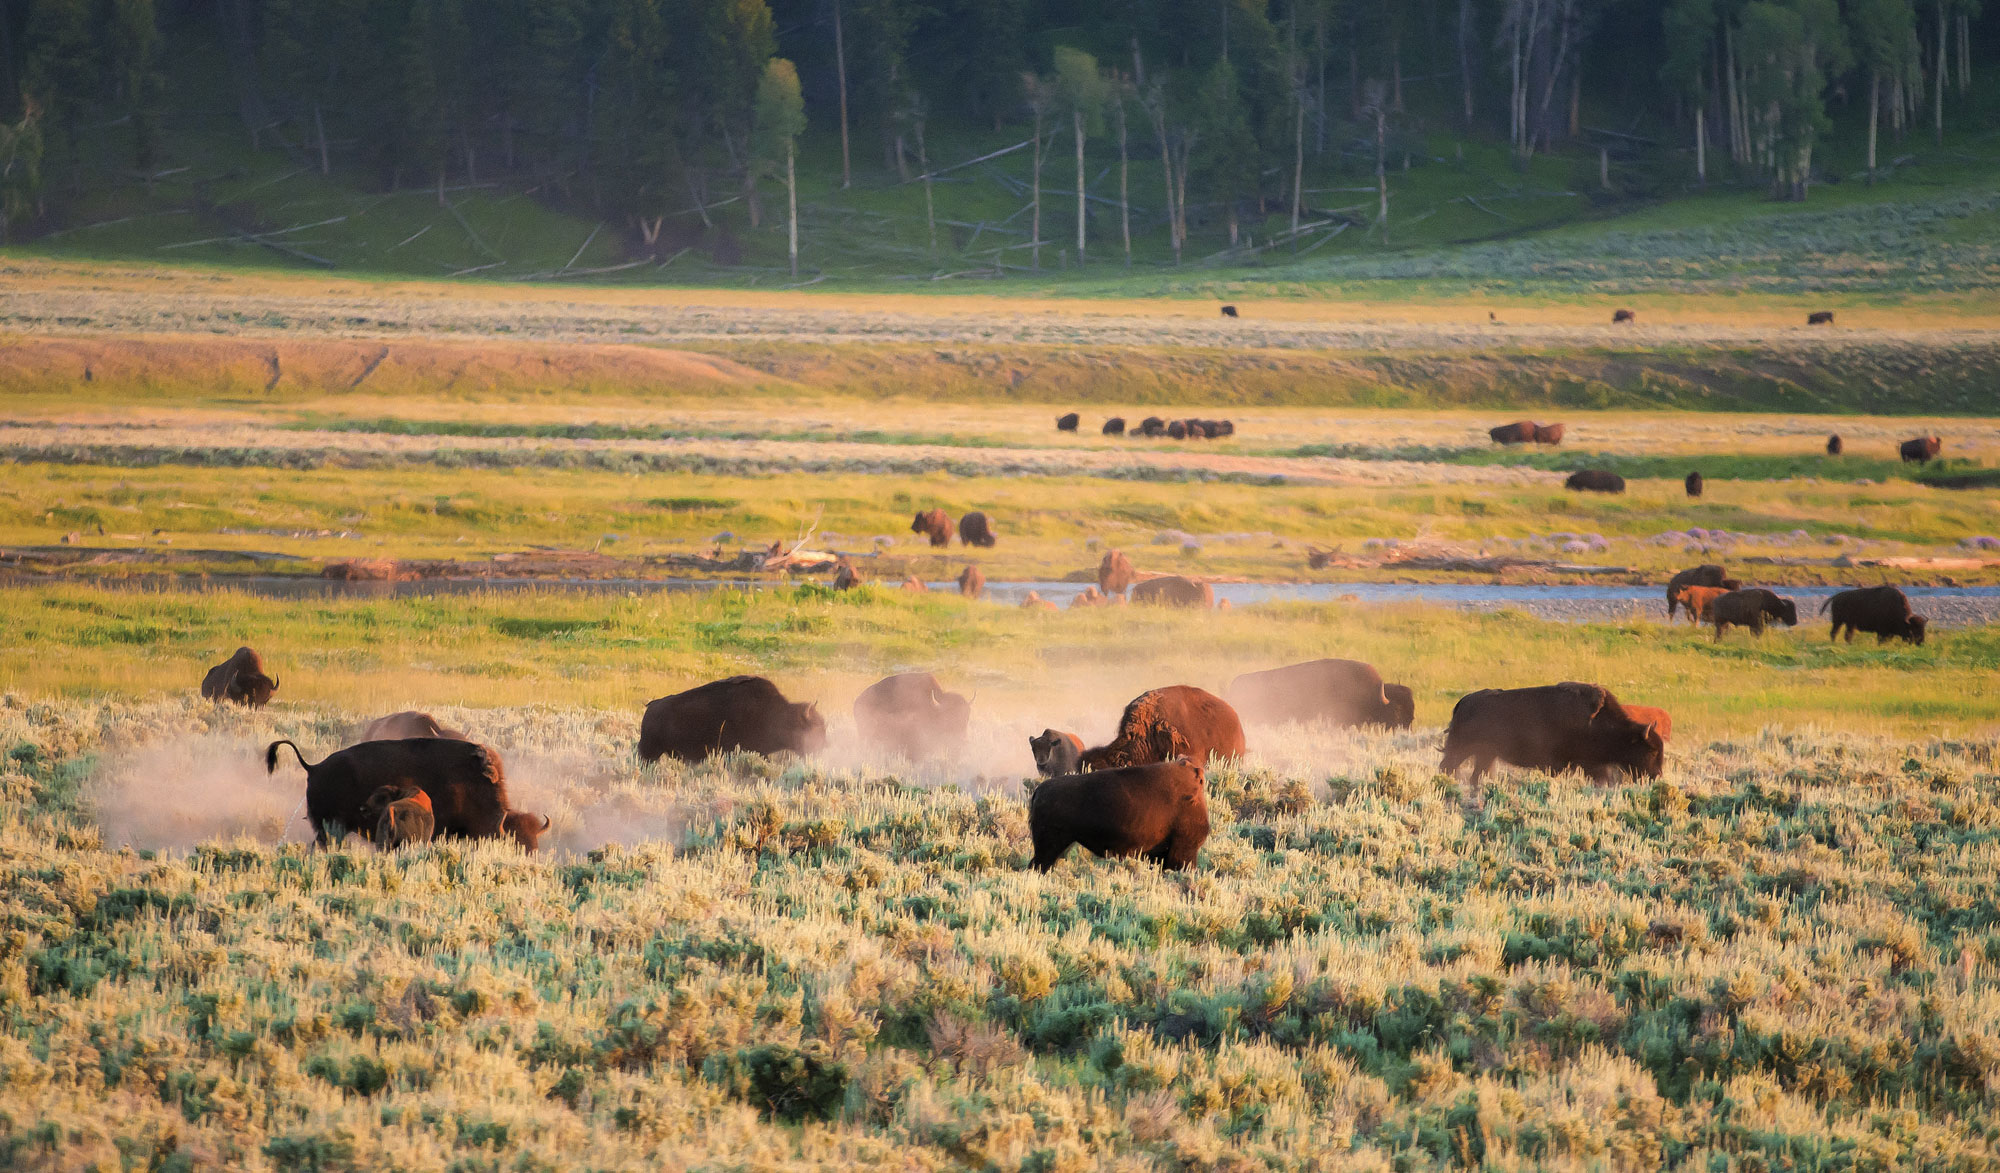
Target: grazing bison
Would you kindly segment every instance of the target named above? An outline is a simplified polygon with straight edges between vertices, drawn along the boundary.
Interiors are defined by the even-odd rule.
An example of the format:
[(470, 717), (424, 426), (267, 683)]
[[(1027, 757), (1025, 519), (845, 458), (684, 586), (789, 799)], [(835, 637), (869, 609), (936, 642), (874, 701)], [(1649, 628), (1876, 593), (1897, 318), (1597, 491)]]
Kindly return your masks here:
[(1916, 645), (1925, 643), (1927, 618), (1913, 613), (1908, 599), (1900, 589), (1886, 585), (1839, 591), (1823, 603), (1819, 613), (1833, 612), (1829, 640), (1839, 638), (1844, 628), (1847, 642), (1851, 643), (1856, 631), (1877, 635), (1879, 645), (1895, 637)]
[(1078, 772), (1083, 746), (1081, 739), (1076, 734), (1046, 728), (1041, 735), (1030, 738), (1030, 747), (1038, 772), (1042, 777), (1049, 778)]
[(825, 723), (815, 704), (789, 702), (772, 682), (760, 676), (741, 675), (711, 682), (649, 702), (643, 716), (638, 747), (639, 758), (650, 763), (666, 755), (685, 762), (699, 762), (711, 754), (734, 748), (770, 755), (786, 751), (803, 754), (820, 750), (826, 742)]
[(1112, 436), (1121, 436), (1125, 433), (1126, 423), (1123, 417), (1112, 417), (1105, 422), (1101, 430), (1103, 435)]
[(1808, 325), (1834, 325), (1834, 311), (1815, 311), (1808, 314)]
[(1534, 442), (1539, 425), (1531, 421), (1523, 420), (1489, 429), (1489, 435), (1494, 442), (1506, 445)]
[(1737, 588), (1696, 586), (1683, 588), (1680, 598), (1680, 603), (1686, 610), (1690, 623), (1696, 625), (1712, 621), (1711, 607), (1715, 600)]
[(1564, 438), (1565, 427), (1562, 423), (1546, 425), (1535, 425), (1534, 443), (1544, 445), (1559, 445)]
[(912, 593), (929, 593), (928, 585), (912, 572), (900, 586), (901, 590)]
[(1620, 475), (1603, 470), (1581, 470), (1572, 474), (1565, 482), (1565, 487), (1570, 490), (1609, 493), (1623, 493), (1626, 487), (1624, 479)]
[(933, 508), (927, 511), (920, 511), (915, 514), (911, 527), (911, 532), (927, 535), (931, 547), (944, 547), (949, 545), (954, 533), (953, 524), (948, 514), (942, 509)]
[(1220, 311), (1221, 316), (1229, 318), (1238, 318), (1239, 314), (1236, 306), (1232, 304), (1222, 305)]
[(268, 773), (275, 773), (280, 746), (290, 746), (307, 775), (306, 811), (320, 846), (331, 842), (333, 829), (351, 830), (372, 838), (379, 825), (379, 811), (371, 812), (369, 803), (378, 790), (406, 783), (422, 790), (432, 807), (434, 837), (499, 838), (510, 810), (501, 760), (487, 748), (471, 742), (430, 737), (365, 742), (334, 752), (318, 763), (308, 763), (294, 742), (282, 739), (269, 744), (265, 756)]
[(1232, 420), (1225, 419), (1217, 421), (1211, 421), (1212, 436), (1216, 438), (1225, 438), (1234, 435), (1235, 427)]
[(1046, 873), (1072, 845), (1079, 844), (1099, 857), (1143, 856), (1171, 870), (1185, 870), (1193, 865), (1210, 829), (1202, 770), (1183, 757), (1172, 761), (1055, 777), (1038, 785), (1029, 799), (1029, 827), (1034, 848), (1033, 867)]
[(1598, 782), (1610, 781), (1613, 770), (1621, 768), (1652, 778), (1662, 772), (1664, 739), (1656, 729), (1630, 717), (1610, 691), (1593, 684), (1567, 682), (1555, 685), (1513, 689), (1486, 689), (1466, 695), (1455, 706), (1445, 740), (1441, 769), (1449, 776), (1470, 760), (1473, 764), (1471, 779), (1475, 783), (1499, 762), (1552, 772), (1579, 769)]
[(407, 845), (426, 843), (433, 839), (435, 823), (432, 804), (423, 789), (411, 783), (399, 782), (377, 789), (366, 804), (367, 809), (376, 814), (374, 841), (378, 849), (391, 850)]
[(242, 646), (225, 662), (208, 670), (201, 685), (201, 695), (207, 699), (240, 703), (255, 709), (266, 705), (280, 685), (280, 681), (266, 673), (260, 655), (248, 646)]
[(1109, 743), (1082, 753), (1079, 768), (1086, 771), (1167, 761), (1180, 756), (1205, 764), (1210, 756), (1235, 757), (1243, 753), (1245, 742), (1239, 717), (1225, 701), (1201, 689), (1179, 685), (1148, 691), (1130, 702), (1121, 717), (1116, 737)]
[(1686, 495), (1697, 499), (1702, 496), (1705, 488), (1705, 479), (1699, 471), (1691, 471), (1686, 477), (1684, 483)]
[(852, 588), (863, 581), (862, 575), (847, 558), (843, 557), (838, 560), (835, 575), (831, 583), (833, 589), (844, 591)]
[(1187, 438), (1188, 434), (1186, 422), (1182, 420), (1174, 420), (1167, 424), (1166, 431), (1167, 437), (1178, 440)]
[(1629, 717), (1657, 731), (1663, 741), (1670, 740), (1672, 731), (1672, 717), (1665, 709), (1651, 706), (1626, 704), (1622, 706)]
[(988, 516), (982, 512), (974, 511), (964, 514), (959, 523), (959, 533), (963, 545), (990, 548), (996, 544), (996, 539)]
[(1636, 312), (1630, 309), (1616, 309), (1612, 319), (1613, 324), (1631, 324), (1636, 322)]
[(1760, 636), (1765, 629), (1767, 620), (1780, 620), (1787, 626), (1796, 626), (1798, 621), (1796, 604), (1765, 588), (1747, 588), (1728, 592), (1709, 603), (1708, 618), (1715, 625), (1716, 639), (1720, 640), (1727, 626), (1745, 626)]
[(1691, 586), (1724, 587), (1729, 590), (1739, 589), (1741, 583), (1728, 577), (1724, 567), (1716, 564), (1704, 564), (1693, 568), (1682, 570), (1673, 575), (1666, 588), (1669, 621), (1674, 617), (1678, 599), (1683, 589)]
[(1070, 609), (1088, 608), (1105, 605), (1107, 601), (1106, 597), (1094, 584), (1071, 598)]
[(1925, 464), (1930, 460), (1937, 458), (1941, 451), (1941, 438), (1935, 435), (1907, 439), (1900, 445), (1899, 452), (1903, 462)]
[(1102, 557), (1098, 570), (1098, 586), (1108, 596), (1122, 596), (1130, 589), (1136, 578), (1136, 573), (1129, 559), (1121, 550), (1112, 549)]
[(1340, 659), (1321, 659), (1238, 676), (1227, 689), (1227, 700), (1248, 722), (1263, 724), (1326, 722), (1342, 726), (1378, 725), (1396, 729), (1407, 728), (1414, 722), (1414, 699), (1407, 688), (1385, 684), (1376, 667), (1363, 662)]
[(961, 694), (946, 691), (931, 673), (906, 673), (885, 677), (862, 692), (854, 702), (853, 713), (862, 741), (876, 748), (917, 761), (953, 751), (965, 743), (971, 702)]
[(419, 711), (403, 711), (374, 720), (365, 727), (357, 741), (373, 741), (415, 738), (435, 738), (465, 741), (472, 740), (466, 734), (443, 725), (430, 714)]
[(1209, 584), (1178, 576), (1163, 576), (1138, 583), (1130, 588), (1130, 598), (1133, 603), (1212, 608), (1215, 601), (1213, 589)]
[(1058, 607), (1053, 603), (1041, 597), (1037, 591), (1031, 589), (1020, 605), (1021, 609), (1040, 611), (1057, 611)]
[(982, 571), (976, 565), (968, 565), (962, 569), (957, 579), (958, 588), (961, 595), (968, 598), (976, 599), (982, 597), (985, 587), (985, 578)]
[(509, 810), (503, 821), (505, 832), (527, 851), (533, 852), (538, 849), (541, 836), (547, 833), (551, 825), (549, 816)]
[(1138, 428), (1142, 435), (1149, 437), (1157, 437), (1166, 433), (1167, 427), (1166, 421), (1162, 417), (1152, 416), (1143, 420)]
[(1077, 432), (1080, 422), (1079, 413), (1071, 412), (1057, 418), (1056, 425), (1058, 431)]
[(1826, 443), (1825, 450), (1828, 455), (1835, 456), (1841, 455), (1844, 450), (1844, 443), (1840, 434), (1830, 434)]

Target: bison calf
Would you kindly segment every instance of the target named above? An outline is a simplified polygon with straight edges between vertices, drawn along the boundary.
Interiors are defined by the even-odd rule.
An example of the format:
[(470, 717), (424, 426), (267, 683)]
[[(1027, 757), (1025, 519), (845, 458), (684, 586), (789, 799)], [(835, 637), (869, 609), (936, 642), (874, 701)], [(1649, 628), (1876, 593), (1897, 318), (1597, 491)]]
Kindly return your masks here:
[(266, 673), (260, 655), (247, 645), (239, 648), (228, 660), (208, 670), (201, 685), (201, 695), (206, 699), (238, 703), (254, 708), (264, 708), (280, 685), (280, 681)]
[(1856, 631), (1876, 635), (1880, 644), (1893, 638), (1905, 640), (1915, 646), (1925, 643), (1927, 617), (1913, 614), (1909, 601), (1900, 588), (1885, 586), (1844, 590), (1833, 595), (1820, 608), (1821, 615), (1832, 610), (1830, 640), (1839, 638), (1845, 628), (1846, 642), (1851, 643)]
[(1034, 849), (1032, 867), (1047, 872), (1072, 845), (1080, 845), (1100, 857), (1142, 856), (1172, 870), (1191, 868), (1210, 829), (1203, 772), (1184, 757), (1173, 761), (1132, 766), (1091, 773), (1059, 776), (1037, 785), (1029, 800), (1029, 826)]
[(429, 842), (434, 834), (434, 814), (431, 802), (422, 789), (410, 783), (397, 783), (379, 789), (368, 799), (367, 808), (378, 812), (374, 836), (376, 846), (384, 850), (393, 850), (403, 846)]
[(1075, 734), (1050, 728), (1029, 739), (1031, 751), (1039, 774), (1046, 778), (1079, 772), (1079, 760), (1084, 748), (1081, 739)]
[(1556, 685), (1514, 689), (1489, 689), (1468, 694), (1455, 706), (1445, 740), (1441, 770), (1451, 776), (1469, 761), (1473, 766), (1471, 780), (1476, 783), (1498, 762), (1552, 772), (1580, 769), (1595, 781), (1608, 782), (1616, 769), (1658, 778), (1663, 768), (1664, 738), (1654, 727), (1633, 719), (1608, 690), (1593, 684), (1566, 682)]
[(760, 676), (741, 675), (710, 682), (652, 701), (645, 707), (637, 751), (643, 762), (654, 762), (664, 755), (695, 764), (714, 753), (738, 749), (769, 755), (781, 752), (812, 753), (824, 747), (826, 740), (825, 722), (814, 704), (789, 702), (772, 682)]

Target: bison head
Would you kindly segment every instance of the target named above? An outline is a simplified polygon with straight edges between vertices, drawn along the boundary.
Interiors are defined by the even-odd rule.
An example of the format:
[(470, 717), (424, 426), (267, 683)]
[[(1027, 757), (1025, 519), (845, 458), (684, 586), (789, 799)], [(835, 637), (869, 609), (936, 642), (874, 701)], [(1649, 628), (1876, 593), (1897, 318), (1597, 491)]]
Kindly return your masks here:
[(794, 703), (791, 707), (794, 724), (795, 739), (801, 753), (815, 753), (824, 748), (827, 741), (825, 721), (814, 702)]
[(1031, 751), (1039, 774), (1044, 777), (1053, 777), (1079, 772), (1080, 743), (1074, 736), (1051, 728), (1045, 729), (1041, 735), (1030, 738)]
[(547, 833), (552, 821), (545, 815), (540, 816), (527, 812), (509, 810), (503, 819), (504, 831), (526, 850), (532, 852), (538, 849), (540, 837)]
[(1384, 684), (1383, 691), (1386, 702), (1387, 723), (1390, 728), (1397, 729), (1409, 728), (1414, 723), (1414, 699), (1412, 691), (1408, 686), (1397, 684)]
[(1906, 639), (1914, 645), (1922, 645), (1926, 639), (1927, 617), (1920, 615), (1911, 615), (1906, 622)]
[(260, 673), (239, 674), (234, 683), (234, 689), (241, 694), (243, 702), (253, 707), (261, 707), (266, 706), (281, 683), (279, 679)]
[(1798, 613), (1795, 601), (1781, 597), (1777, 597), (1775, 603), (1768, 608), (1770, 615), (1780, 620), (1790, 627), (1796, 627), (1798, 623)]
[(1629, 739), (1618, 759), (1618, 763), (1638, 775), (1649, 778), (1660, 778), (1664, 763), (1664, 739), (1654, 725), (1634, 722), (1629, 733)]

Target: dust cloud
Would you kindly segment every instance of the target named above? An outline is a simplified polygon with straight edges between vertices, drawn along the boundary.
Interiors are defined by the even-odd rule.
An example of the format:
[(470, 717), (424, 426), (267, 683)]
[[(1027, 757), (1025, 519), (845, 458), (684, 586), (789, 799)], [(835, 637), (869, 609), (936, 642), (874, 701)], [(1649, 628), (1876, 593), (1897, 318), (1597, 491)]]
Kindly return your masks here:
[(94, 810), (107, 847), (129, 846), (140, 849), (187, 849), (204, 842), (245, 837), (267, 843), (309, 841), (312, 833), (303, 819), (304, 776), (285, 750), (275, 776), (266, 773), (260, 747), (235, 736), (212, 733), (149, 742), (103, 759), (84, 785), (86, 799)]

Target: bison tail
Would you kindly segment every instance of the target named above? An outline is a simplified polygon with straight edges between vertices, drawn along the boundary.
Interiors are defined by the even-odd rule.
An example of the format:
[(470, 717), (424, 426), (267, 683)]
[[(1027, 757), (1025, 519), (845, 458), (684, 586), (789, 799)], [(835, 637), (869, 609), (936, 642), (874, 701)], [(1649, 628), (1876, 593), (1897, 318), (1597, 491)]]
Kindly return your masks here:
[(267, 773), (275, 773), (280, 746), (290, 746), (303, 769), (310, 773), (313, 766), (305, 760), (302, 753), (295, 743), (289, 740), (278, 740), (268, 745), (265, 757), (267, 768)]
[(1825, 614), (1833, 600), (1831, 595), (1821, 603), (1823, 604), (1819, 609), (1818, 614)]

